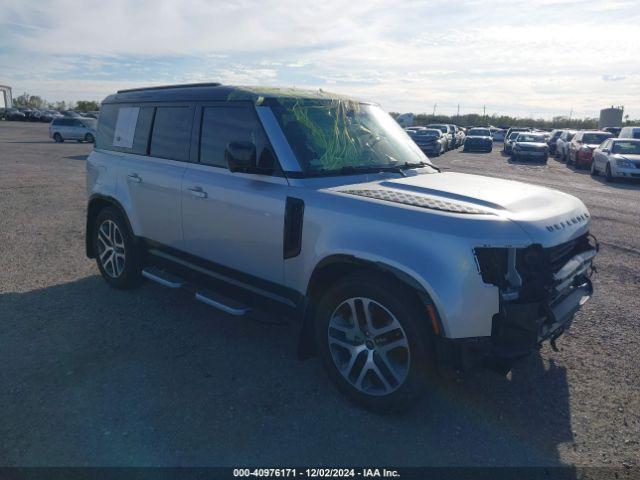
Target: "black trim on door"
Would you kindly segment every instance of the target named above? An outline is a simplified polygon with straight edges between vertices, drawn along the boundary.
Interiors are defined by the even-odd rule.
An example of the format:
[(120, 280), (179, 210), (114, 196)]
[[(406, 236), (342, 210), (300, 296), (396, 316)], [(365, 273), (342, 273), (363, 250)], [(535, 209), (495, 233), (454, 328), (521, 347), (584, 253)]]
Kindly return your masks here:
[(287, 197), (286, 201), (284, 221), (284, 231), (283, 254), (284, 259), (292, 258), (298, 256), (301, 251), (303, 223), (304, 211), (304, 201), (298, 198), (291, 197)]

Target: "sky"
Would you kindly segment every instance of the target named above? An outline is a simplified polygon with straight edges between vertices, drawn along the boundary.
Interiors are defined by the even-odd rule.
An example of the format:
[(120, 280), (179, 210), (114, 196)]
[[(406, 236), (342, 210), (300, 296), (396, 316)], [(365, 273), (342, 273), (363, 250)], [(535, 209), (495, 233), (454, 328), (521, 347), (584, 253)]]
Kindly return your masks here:
[(25, 92), (53, 101), (101, 100), (118, 89), (175, 83), (216, 82), (240, 85), (263, 85), (322, 89), (380, 103), (387, 111), (433, 113), (456, 114), (474, 113), (501, 114), (545, 118), (572, 113), (574, 117), (596, 117), (600, 108), (622, 104), (630, 118), (640, 118), (640, 5), (637, 0), (492, 0), (444, 1), (328, 0), (311, 2), (282, 0), (184, 0), (180, 1), (86, 0), (2, 0), (0, 7), (0, 84), (11, 85), (15, 96)]

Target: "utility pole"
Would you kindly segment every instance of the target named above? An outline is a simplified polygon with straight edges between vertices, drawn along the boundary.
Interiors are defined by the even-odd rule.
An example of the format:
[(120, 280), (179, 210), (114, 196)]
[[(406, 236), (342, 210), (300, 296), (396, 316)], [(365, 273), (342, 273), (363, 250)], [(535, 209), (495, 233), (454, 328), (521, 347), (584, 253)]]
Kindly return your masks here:
[(435, 118), (436, 109), (437, 107), (437, 103), (434, 103), (433, 110), (433, 114), (431, 115)]
[(457, 107), (457, 117), (461, 116), (460, 115), (460, 104), (458, 104)]
[(486, 124), (486, 105), (483, 105), (483, 115), (484, 121)]

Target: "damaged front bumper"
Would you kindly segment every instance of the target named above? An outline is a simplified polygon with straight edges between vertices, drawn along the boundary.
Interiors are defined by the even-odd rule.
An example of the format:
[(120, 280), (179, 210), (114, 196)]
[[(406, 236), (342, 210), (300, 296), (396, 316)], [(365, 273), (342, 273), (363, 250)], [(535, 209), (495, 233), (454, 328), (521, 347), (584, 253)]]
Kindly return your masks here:
[(583, 239), (577, 239), (572, 247), (562, 246), (564, 250), (555, 247), (554, 253), (559, 251), (564, 255), (558, 268), (558, 258), (541, 255), (534, 259), (535, 268), (528, 271), (521, 260), (526, 257), (526, 253), (517, 252), (517, 260), (515, 250), (504, 252), (504, 259), (499, 256), (489, 256), (489, 262), (497, 269), (482, 278), (496, 280), (501, 289), (500, 310), (492, 319), (492, 332), (490, 337), (482, 337), (458, 339), (438, 339), (436, 349), (441, 361), (463, 370), (480, 363), (505, 373), (509, 370), (514, 361), (536, 351), (545, 341), (549, 341), (553, 349), (556, 350), (555, 342), (570, 326), (576, 312), (591, 298), (593, 291), (591, 276), (595, 270), (592, 263), (599, 247), (593, 236), (585, 235)]

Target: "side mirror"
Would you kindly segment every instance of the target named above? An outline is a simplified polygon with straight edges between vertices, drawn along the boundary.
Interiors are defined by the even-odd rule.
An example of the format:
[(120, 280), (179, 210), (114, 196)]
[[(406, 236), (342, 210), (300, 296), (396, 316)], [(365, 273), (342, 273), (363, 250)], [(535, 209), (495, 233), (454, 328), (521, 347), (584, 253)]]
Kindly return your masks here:
[(603, 151), (601, 152), (609, 154), (610, 153), (610, 149), (606, 148), (601, 150)]
[(256, 151), (255, 143), (249, 142), (230, 142), (225, 149), (225, 158), (228, 168), (231, 172), (253, 172), (257, 170)]

